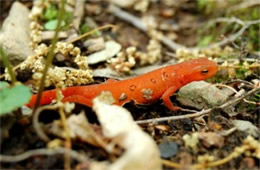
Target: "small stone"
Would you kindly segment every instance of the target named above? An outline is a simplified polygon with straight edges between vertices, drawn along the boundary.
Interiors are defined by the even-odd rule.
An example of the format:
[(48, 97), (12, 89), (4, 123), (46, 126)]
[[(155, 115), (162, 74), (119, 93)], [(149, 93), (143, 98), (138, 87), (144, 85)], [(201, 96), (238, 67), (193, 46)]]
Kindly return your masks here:
[(59, 54), (55, 55), (55, 59), (56, 58), (58, 62), (62, 62), (65, 61), (65, 56), (63, 54), (57, 53)]
[(28, 57), (28, 56), (33, 55), (33, 51), (31, 50), (29, 46), (30, 42), (30, 31), (29, 10), (22, 3), (18, 2), (14, 2), (11, 8), (9, 15), (5, 20), (2, 26), (2, 30), (0, 34), (0, 44), (3, 48), (5, 52), (5, 53), (11, 62), (11, 63), (15, 65), (24, 60)]
[(243, 158), (243, 159), (240, 163), (240, 168), (243, 169), (253, 169), (255, 167), (255, 163), (256, 163), (254, 159), (255, 158), (249, 157), (245, 157), (247, 158)]
[(177, 154), (178, 150), (178, 146), (175, 142), (171, 141), (168, 141), (170, 142), (164, 140), (163, 142), (159, 144), (159, 147), (158, 145), (161, 155), (162, 158), (169, 158)]
[(204, 81), (196, 81), (198, 82), (193, 82), (188, 84), (180, 89), (178, 93), (177, 99), (182, 105), (191, 107), (199, 109), (208, 108), (215, 106), (218, 106), (222, 104), (226, 101), (229, 96), (230, 95), (222, 93), (222, 91), (213, 85)]
[(88, 63), (91, 64), (97, 64), (97, 63), (106, 61), (117, 54), (121, 49), (121, 45), (120, 44), (115, 42), (116, 41), (109, 41), (105, 43), (105, 49), (101, 51), (94, 53), (88, 56)]
[(168, 9), (163, 9), (160, 11), (160, 15), (167, 18), (172, 17), (174, 17), (172, 16), (176, 13), (175, 12), (172, 8), (166, 8)]
[(249, 121), (239, 120), (233, 120), (232, 122), (239, 131), (242, 131), (246, 133), (255, 137), (259, 137), (260, 135), (260, 133), (257, 127), (250, 122)]
[(88, 53), (91, 53), (99, 51), (104, 49), (105, 48), (104, 39), (102, 38), (96, 38), (94, 39), (90, 39), (84, 42), (84, 47), (86, 47), (88, 51)]
[(133, 5), (135, 5), (133, 4), (137, 1), (135, 0), (122, 0), (124, 1), (120, 0), (112, 0), (111, 2), (114, 4), (119, 6), (120, 7), (125, 7), (123, 8), (129, 7)]

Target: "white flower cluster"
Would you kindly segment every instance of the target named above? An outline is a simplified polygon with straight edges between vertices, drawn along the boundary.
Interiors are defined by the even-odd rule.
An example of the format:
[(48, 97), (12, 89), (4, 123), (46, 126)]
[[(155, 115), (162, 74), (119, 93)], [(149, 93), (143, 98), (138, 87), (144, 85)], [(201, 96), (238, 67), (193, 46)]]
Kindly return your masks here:
[(39, 23), (39, 19), (42, 14), (44, 9), (49, 6), (49, 2), (48, 0), (44, 1), (40, 0), (36, 0), (33, 2), (33, 6), (31, 11), (29, 15), (29, 19), (31, 20), (30, 27), (31, 30), (30, 35), (31, 41), (30, 45), (32, 49), (36, 49), (38, 45), (42, 40), (41, 35), (42, 37), (42, 32), (43, 28)]
[(141, 65), (152, 64), (160, 60), (161, 58), (161, 50), (162, 48), (159, 42), (153, 39), (151, 40), (150, 40), (148, 45), (147, 47), (147, 51), (146, 53), (139, 51), (137, 51), (136, 47), (129, 47), (124, 51), (120, 51), (122, 52), (118, 53), (116, 58), (112, 58), (109, 62), (114, 70), (121, 72), (129, 73), (132, 67), (134, 67), (137, 63)]
[(142, 1), (137, 1), (134, 5), (134, 9), (137, 11), (141, 11), (142, 13), (146, 12), (149, 6), (149, 0), (140, 0)]
[[(51, 85), (53, 85), (60, 88), (67, 86), (79, 85), (86, 84), (93, 81), (92, 73), (91, 70), (89, 70), (88, 66), (87, 57), (83, 56), (81, 56), (81, 52), (79, 48), (74, 46), (73, 44), (69, 44), (65, 42), (58, 42), (54, 51), (55, 54), (59, 53), (67, 57), (75, 57), (74, 61), (78, 65), (80, 69), (78, 70), (74, 69), (54, 67), (55, 68), (50, 68), (47, 74), (47, 77), (45, 81), (45, 86), (47, 87)], [(45, 64), (45, 57), (49, 51), (49, 47), (48, 47), (44, 44), (40, 44), (35, 50), (36, 55), (30, 56), (20, 65), (20, 70), (28, 69), (32, 70), (33, 74), (33, 78), (36, 82), (36, 85), (38, 85), (42, 76), (42, 71), (44, 70)]]
[(45, 61), (44, 56), (46, 56), (48, 52), (48, 46), (47, 48), (46, 44), (40, 44), (35, 50), (35, 55), (29, 56), (22, 64), (21, 62), (20, 69), (22, 70), (27, 69), (31, 69), (33, 73), (38, 72), (42, 72), (44, 68), (44, 65)]
[(134, 47), (129, 47), (124, 51), (122, 51), (118, 53), (116, 58), (113, 58), (108, 61), (111, 65), (112, 68), (119, 72), (122, 72), (129, 73), (131, 68), (135, 66), (136, 63), (135, 58), (134, 56), (136, 52), (136, 48)]
[(217, 58), (221, 55), (225, 55), (230, 56), (234, 51), (234, 49), (228, 46), (227, 46), (222, 49), (221, 47), (217, 47), (208, 49), (195, 50), (191, 50), (183, 48), (178, 49), (176, 52), (176, 56), (179, 60), (179, 62), (180, 62), (191, 59), (204, 57), (209, 58)]
[[(45, 82), (45, 86), (47, 87), (53, 85), (58, 88), (63, 88), (67, 86), (71, 86), (78, 85), (87, 84), (91, 82), (93, 82), (92, 73), (90, 70), (73, 69), (67, 68), (56, 67), (48, 69), (48, 73)], [(42, 73), (36, 72), (38, 73), (33, 74), (33, 79), (36, 80), (37, 84), (35, 85), (39, 85), (40, 80), (42, 76)]]

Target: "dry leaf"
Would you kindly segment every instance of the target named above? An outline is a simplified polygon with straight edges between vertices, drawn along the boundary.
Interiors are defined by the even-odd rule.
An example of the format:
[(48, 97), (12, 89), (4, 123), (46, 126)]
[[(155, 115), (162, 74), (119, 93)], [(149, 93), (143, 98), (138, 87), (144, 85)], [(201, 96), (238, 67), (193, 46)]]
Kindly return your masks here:
[[(160, 154), (158, 147), (154, 141), (149, 135), (142, 131), (140, 127), (135, 123), (131, 115), (127, 110), (122, 107), (114, 105), (109, 105), (101, 101), (99, 97), (93, 100), (94, 106), (93, 108), (97, 115), (100, 123), (102, 127), (104, 136), (113, 140), (119, 137), (122, 139), (118, 141), (118, 145), (125, 149), (125, 152), (114, 162), (106, 167), (105, 169), (116, 170), (130, 170), (134, 169), (151, 170), (149, 169), (157, 170), (161, 169)], [(97, 166), (92, 167), (93, 168)]]
[(220, 135), (216, 133), (212, 132), (202, 132), (198, 133), (198, 135), (199, 139), (201, 139), (203, 143), (204, 146), (208, 148), (212, 146), (222, 147), (224, 144), (224, 138)]
[[(100, 135), (94, 131), (93, 127), (89, 124), (83, 111), (80, 114), (76, 115), (72, 115), (67, 119), (67, 123), (69, 127), (70, 133), (70, 137), (73, 139), (79, 139), (92, 145), (97, 146), (102, 146), (104, 147), (106, 145), (104, 141), (101, 139), (101, 135)], [(63, 127), (60, 122), (61, 121), (56, 121), (50, 125), (49, 130), (54, 134), (63, 138), (65, 138), (66, 134)]]

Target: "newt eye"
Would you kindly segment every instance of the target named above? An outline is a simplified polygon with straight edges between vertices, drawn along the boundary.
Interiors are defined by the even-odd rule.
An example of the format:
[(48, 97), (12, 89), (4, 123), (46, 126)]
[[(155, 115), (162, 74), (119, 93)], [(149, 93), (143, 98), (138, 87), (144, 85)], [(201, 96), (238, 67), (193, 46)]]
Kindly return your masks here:
[(208, 69), (204, 69), (200, 72), (203, 74), (207, 74), (208, 73)]

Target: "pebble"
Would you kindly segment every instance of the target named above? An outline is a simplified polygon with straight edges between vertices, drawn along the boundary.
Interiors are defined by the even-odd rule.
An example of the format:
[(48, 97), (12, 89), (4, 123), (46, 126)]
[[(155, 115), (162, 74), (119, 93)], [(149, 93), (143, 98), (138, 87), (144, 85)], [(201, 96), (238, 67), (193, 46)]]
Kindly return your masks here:
[(158, 145), (161, 155), (162, 158), (169, 158), (176, 155), (178, 151), (178, 146), (175, 142), (171, 141), (166, 141), (164, 140), (163, 142), (159, 144), (159, 147)]
[(105, 49), (92, 54), (88, 56), (88, 64), (97, 64), (97, 63), (106, 61), (114, 56), (121, 50), (121, 46), (120, 44), (115, 42), (116, 41), (108, 41), (106, 42), (105, 43)]
[(17, 2), (14, 2), (11, 8), (10, 12), (8, 16), (5, 20), (2, 26), (2, 30), (0, 34), (0, 46), (2, 46), (7, 56), (12, 64), (15, 65), (26, 59), (28, 56), (33, 55), (33, 51), (32, 50), (29, 46), (30, 42), (30, 26), (29, 28), (30, 22), (28, 16), (29, 15), (29, 11), (26, 6), (25, 7), (22, 3), (15, 1)]
[(222, 93), (222, 91), (213, 85), (204, 81), (197, 81), (188, 84), (182, 87), (179, 91), (177, 97), (177, 99), (181, 104), (182, 105), (195, 108), (200, 110), (202, 109), (209, 108), (214, 106), (218, 106), (222, 104), (228, 99), (229, 95), (225, 93)]

